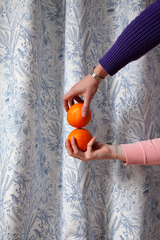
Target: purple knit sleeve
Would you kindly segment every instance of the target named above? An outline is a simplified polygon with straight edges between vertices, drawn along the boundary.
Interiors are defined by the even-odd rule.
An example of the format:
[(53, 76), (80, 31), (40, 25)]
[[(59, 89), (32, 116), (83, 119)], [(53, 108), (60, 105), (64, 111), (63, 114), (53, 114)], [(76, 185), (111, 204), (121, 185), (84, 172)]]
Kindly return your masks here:
[(142, 56), (147, 52), (156, 46), (160, 43), (160, 0), (157, 0), (148, 7), (128, 25), (111, 48), (99, 61), (100, 65), (106, 70), (108, 74), (112, 76), (125, 66), (130, 62), (136, 60)]

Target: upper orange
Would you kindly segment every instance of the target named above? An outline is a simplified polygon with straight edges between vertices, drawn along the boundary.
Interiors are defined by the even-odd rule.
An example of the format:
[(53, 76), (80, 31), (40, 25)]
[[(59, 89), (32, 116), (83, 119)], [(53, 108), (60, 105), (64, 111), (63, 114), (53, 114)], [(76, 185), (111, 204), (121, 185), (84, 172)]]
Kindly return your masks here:
[(72, 105), (68, 111), (67, 114), (67, 120), (70, 125), (76, 128), (81, 128), (86, 126), (90, 121), (92, 116), (91, 114), (91, 110), (89, 108), (89, 111), (87, 117), (83, 117), (82, 115), (82, 111), (83, 103), (77, 103), (73, 105)]

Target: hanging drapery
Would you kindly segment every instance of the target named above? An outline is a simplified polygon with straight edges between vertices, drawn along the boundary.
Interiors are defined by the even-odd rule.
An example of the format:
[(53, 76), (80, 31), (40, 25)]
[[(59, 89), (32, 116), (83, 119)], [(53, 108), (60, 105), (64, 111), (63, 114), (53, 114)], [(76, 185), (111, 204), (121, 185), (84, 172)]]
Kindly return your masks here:
[[(67, 122), (62, 100), (62, 96), (77, 82), (83, 78), (98, 64), (98, 60), (106, 53), (126, 26), (142, 11), (149, 5), (152, 1), (113, 1), (103, 0), (83, 1), (77, 0), (19, 1), (15, 0), (11, 1), (2, 0), (0, 4), (0, 239), (31, 239), (76, 239), (80, 240), (119, 239), (159, 239), (160, 211), (160, 194), (159, 189), (160, 179), (159, 174), (160, 166), (126, 166), (117, 160), (107, 160), (83, 162), (70, 157), (65, 149), (64, 142), (72, 128)], [(99, 86), (98, 90), (91, 103), (92, 119), (86, 128), (102, 142), (113, 144), (130, 143), (160, 137), (160, 77), (159, 62), (160, 50), (158, 46), (138, 60), (129, 64), (112, 77), (108, 76)]]

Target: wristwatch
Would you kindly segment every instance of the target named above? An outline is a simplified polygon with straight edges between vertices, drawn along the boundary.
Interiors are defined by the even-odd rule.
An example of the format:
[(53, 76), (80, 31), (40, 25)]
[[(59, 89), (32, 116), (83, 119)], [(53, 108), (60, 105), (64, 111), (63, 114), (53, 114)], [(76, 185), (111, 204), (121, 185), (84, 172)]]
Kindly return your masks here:
[(95, 68), (95, 66), (90, 74), (93, 78), (97, 80), (99, 83), (103, 81), (104, 78), (101, 77), (97, 75), (94, 71)]

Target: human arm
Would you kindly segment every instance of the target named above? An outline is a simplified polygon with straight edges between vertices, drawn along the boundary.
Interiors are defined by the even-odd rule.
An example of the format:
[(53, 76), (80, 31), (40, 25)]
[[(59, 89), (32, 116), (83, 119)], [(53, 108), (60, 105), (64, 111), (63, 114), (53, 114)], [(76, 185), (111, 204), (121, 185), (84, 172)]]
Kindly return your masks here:
[[(104, 68), (109, 75), (113, 75), (119, 70), (127, 64), (132, 61), (137, 59), (156, 46), (160, 43), (160, 0), (158, 0), (152, 4), (134, 20), (127, 27), (110, 50), (106, 53), (104, 57), (99, 61), (102, 68)], [(149, 148), (147, 147), (149, 143), (144, 143), (144, 142), (128, 145), (127, 146), (123, 145), (122, 146), (125, 152), (126, 160), (126, 165), (133, 164), (160, 165), (159, 152), (160, 146), (155, 148), (154, 141), (150, 140), (152, 144)], [(76, 154), (70, 151), (70, 155), (80, 159), (86, 157), (88, 160), (88, 155), (86, 156), (86, 153), (82, 155), (79, 151), (79, 154), (76, 148)], [(101, 146), (99, 150), (103, 150)], [(104, 159), (112, 159), (107, 157)], [(154, 153), (154, 158), (152, 157)], [(110, 155), (109, 157), (114, 157)], [(138, 161), (135, 159), (140, 159)], [(138, 158), (137, 157), (137, 152), (138, 154)], [(92, 154), (93, 157), (93, 151)]]
[(96, 141), (96, 137), (92, 138), (87, 147), (87, 151), (86, 152), (82, 152), (78, 147), (74, 138), (73, 137), (72, 142), (73, 150), (68, 139), (66, 140), (65, 145), (69, 155), (75, 158), (77, 158), (84, 161), (92, 160), (111, 159), (115, 159), (120, 160), (126, 165), (160, 165), (160, 138), (130, 144), (116, 145), (110, 145), (106, 144)]
[[(100, 64), (94, 70), (96, 74), (103, 78), (108, 75), (114, 75), (118, 71), (125, 66), (130, 62), (139, 58), (147, 52), (156, 46), (160, 43), (160, 0), (157, 0), (148, 7), (128, 25), (111, 48), (99, 61)], [(89, 108), (90, 103), (92, 99), (98, 88), (99, 83), (89, 74), (89, 75), (73, 86), (63, 97), (63, 102), (65, 110), (68, 111), (69, 105), (73, 105), (73, 99), (80, 101), (79, 95), (84, 98), (84, 105), (81, 112), (87, 113)]]
[(99, 61), (101, 65), (111, 76), (115, 74), (130, 62), (138, 59), (152, 49), (157, 46), (160, 42), (160, 0), (158, 0), (151, 4), (134, 19), (124, 30), (113, 45), (109, 50)]
[(73, 150), (70, 143), (68, 139), (65, 142), (65, 146), (69, 155), (72, 157), (79, 159), (83, 161), (95, 160), (108, 159), (115, 159), (123, 161), (125, 164), (126, 160), (125, 152), (122, 146), (118, 145), (111, 145), (105, 144), (101, 142), (96, 141), (97, 137), (93, 137), (87, 146), (87, 151), (83, 152), (77, 146), (75, 138), (72, 138), (72, 142)]

